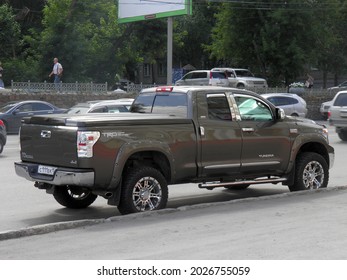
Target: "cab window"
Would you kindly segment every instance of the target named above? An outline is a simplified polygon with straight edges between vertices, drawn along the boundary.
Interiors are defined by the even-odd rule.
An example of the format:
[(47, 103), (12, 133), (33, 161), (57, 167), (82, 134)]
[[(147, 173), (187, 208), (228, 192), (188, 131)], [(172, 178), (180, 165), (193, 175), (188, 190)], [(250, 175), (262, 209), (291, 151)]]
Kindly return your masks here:
[(231, 120), (231, 113), (228, 101), (225, 95), (214, 95), (210, 94), (212, 95), (207, 95), (208, 115), (210, 120)]
[(239, 110), (240, 116), (241, 116), (241, 120), (262, 121), (269, 121), (273, 119), (272, 111), (271, 110), (267, 105), (267, 104), (260, 100), (252, 96), (240, 95), (235, 95), (234, 97)]

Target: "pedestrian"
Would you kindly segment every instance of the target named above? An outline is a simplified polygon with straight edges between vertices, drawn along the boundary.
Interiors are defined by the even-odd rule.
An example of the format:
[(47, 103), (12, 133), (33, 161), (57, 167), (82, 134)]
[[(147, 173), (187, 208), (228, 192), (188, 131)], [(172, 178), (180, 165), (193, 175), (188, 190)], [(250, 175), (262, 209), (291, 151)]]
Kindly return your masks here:
[(0, 88), (4, 88), (4, 83), (2, 79), (3, 74), (3, 70), (1, 62), (0, 63)]
[(314, 79), (312, 76), (307, 73), (307, 79), (305, 83), (305, 85), (307, 88), (311, 88), (313, 87)]
[(61, 84), (60, 86), (61, 81), (61, 77), (63, 72), (63, 68), (61, 64), (58, 62), (58, 58), (54, 58), (53, 62), (54, 62), (53, 68), (51, 73), (49, 75), (50, 78), (53, 74), (54, 75), (54, 79), (55, 89), (60, 92), (61, 90)]

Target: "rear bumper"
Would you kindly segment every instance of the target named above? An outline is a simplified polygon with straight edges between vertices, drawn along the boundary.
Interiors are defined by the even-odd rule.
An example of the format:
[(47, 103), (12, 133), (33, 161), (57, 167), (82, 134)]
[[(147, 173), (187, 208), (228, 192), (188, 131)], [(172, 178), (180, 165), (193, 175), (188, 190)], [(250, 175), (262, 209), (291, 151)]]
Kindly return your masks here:
[(65, 168), (55, 167), (56, 169), (53, 175), (43, 175), (38, 173), (39, 164), (28, 163), (20, 162), (15, 162), (15, 171), (17, 175), (26, 179), (30, 181), (47, 183), (53, 185), (70, 185), (86, 187), (90, 187), (94, 186), (94, 171), (87, 169), (81, 169)]

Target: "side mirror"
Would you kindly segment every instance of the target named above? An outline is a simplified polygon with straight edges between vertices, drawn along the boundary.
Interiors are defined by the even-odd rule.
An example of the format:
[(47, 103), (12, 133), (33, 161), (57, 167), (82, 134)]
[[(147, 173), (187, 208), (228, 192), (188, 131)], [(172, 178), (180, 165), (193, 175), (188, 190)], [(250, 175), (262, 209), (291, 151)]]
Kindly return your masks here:
[(280, 120), (284, 120), (286, 115), (285, 114), (284, 110), (281, 108), (276, 108), (276, 119)]

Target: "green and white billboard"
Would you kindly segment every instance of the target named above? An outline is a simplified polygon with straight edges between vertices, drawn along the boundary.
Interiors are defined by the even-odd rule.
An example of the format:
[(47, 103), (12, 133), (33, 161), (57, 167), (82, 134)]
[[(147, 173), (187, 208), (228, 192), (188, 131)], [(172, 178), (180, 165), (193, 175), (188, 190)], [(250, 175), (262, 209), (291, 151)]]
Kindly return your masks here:
[(182, 15), (190, 15), (192, 10), (192, 0), (118, 0), (118, 21), (121, 23), (139, 21), (158, 18), (162, 18), (175, 16)]

